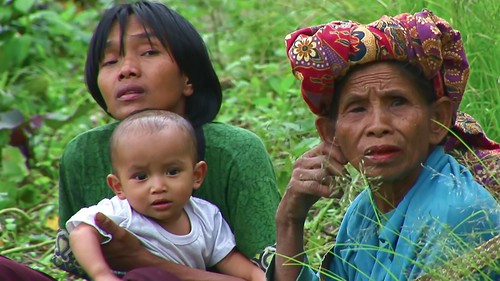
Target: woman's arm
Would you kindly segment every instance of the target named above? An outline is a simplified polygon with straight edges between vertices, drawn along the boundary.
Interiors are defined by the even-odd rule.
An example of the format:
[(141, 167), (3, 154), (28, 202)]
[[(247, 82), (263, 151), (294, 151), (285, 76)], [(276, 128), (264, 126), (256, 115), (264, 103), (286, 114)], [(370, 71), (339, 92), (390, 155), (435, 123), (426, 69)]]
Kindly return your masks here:
[(192, 268), (171, 262), (152, 254), (144, 248), (138, 239), (129, 232), (115, 224), (112, 220), (100, 213), (97, 213), (95, 221), (97, 225), (106, 232), (111, 234), (113, 238), (110, 242), (105, 244), (101, 247), (107, 262), (114, 270), (127, 271), (137, 268), (149, 266), (154, 266), (159, 267), (175, 275), (182, 280), (203, 281), (242, 281), (242, 279), (234, 277)]
[(251, 259), (261, 252), (267, 247), (275, 244), (275, 216), (280, 197), (276, 182), (276, 178), (271, 160), (263, 143), (258, 136), (247, 130), (220, 123), (211, 123), (204, 126), (204, 130), (206, 141), (206, 160), (209, 167), (207, 176), (203, 186), (194, 193), (195, 196), (205, 199), (215, 204), (221, 211), (224, 217), (231, 227), (235, 236), (238, 250), (244, 255)]
[(114, 275), (103, 256), (100, 247), (102, 238), (98, 232), (93, 226), (81, 222), (69, 235), (70, 241), (70, 246), (77, 260), (90, 277), (97, 281), (102, 280), (110, 281), (115, 280), (121, 280)]
[(221, 273), (241, 278), (248, 281), (265, 281), (265, 273), (258, 267), (249, 260), (243, 255), (237, 251), (233, 250), (224, 258), (214, 266)]
[(333, 198), (342, 196), (342, 192), (338, 186), (336, 186), (332, 176), (338, 175), (342, 174), (344, 170), (343, 166), (346, 162), (342, 154), (338, 148), (326, 143), (321, 143), (316, 147), (307, 152), (295, 162), (292, 176), (276, 213), (277, 242), (276, 253), (276, 259), (274, 271), (274, 280), (280, 281), (291, 280), (296, 280), (302, 268), (296, 264), (304, 261), (304, 250), (303, 246), (304, 224), (309, 210), (314, 203), (321, 197)]

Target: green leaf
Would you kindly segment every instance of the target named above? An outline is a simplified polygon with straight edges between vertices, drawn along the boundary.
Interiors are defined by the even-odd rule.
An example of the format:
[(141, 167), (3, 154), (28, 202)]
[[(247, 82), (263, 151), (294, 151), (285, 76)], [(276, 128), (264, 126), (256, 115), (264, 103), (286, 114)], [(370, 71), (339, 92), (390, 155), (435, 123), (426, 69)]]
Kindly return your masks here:
[(7, 181), (8, 182), (3, 182), (0, 186), (0, 210), (16, 206), (16, 202), (17, 194), (18, 189), (15, 183)]
[(15, 0), (14, 3), (14, 8), (18, 11), (24, 14), (26, 14), (31, 8), (34, 4), (35, 1), (33, 0)]
[(28, 174), (28, 170), (25, 163), (25, 159), (23, 155), (19, 149), (11, 146), (7, 146), (2, 149), (2, 169), (0, 175), (2, 185), (7, 182), (18, 183), (22, 181)]
[[(1, 130), (0, 128), (0, 149), (8, 144), (9, 144), (10, 138), (11, 130)], [(0, 154), (1, 157), (1, 153)], [(1, 149), (0, 151), (1, 152)]]
[(1, 112), (0, 115), (0, 130), (5, 129), (11, 129), (15, 128), (24, 122), (24, 117), (22, 113), (18, 110), (10, 110), (12, 111), (5, 112)]
[(28, 35), (17, 35), (8, 39), (1, 44), (0, 53), (0, 61), (2, 62), (0, 65), (0, 73), (10, 69), (11, 68), (21, 66), (22, 62), (25, 60), (28, 55), (32, 41), (32, 37)]
[(5, 22), (10, 19), (11, 15), (12, 17), (12, 12), (9, 8), (4, 6), (0, 6), (0, 22)]

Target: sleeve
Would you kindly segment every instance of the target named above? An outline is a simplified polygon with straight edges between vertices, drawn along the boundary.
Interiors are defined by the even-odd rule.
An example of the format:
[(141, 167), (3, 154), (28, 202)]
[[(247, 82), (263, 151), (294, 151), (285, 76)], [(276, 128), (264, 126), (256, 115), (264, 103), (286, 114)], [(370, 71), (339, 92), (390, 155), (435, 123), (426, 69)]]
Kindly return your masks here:
[[(494, 198), (485, 190), (479, 190), (479, 193), (473, 193), (469, 190), (461, 196), (457, 196), (450, 199), (456, 201), (442, 202), (451, 206), (438, 219), (438, 216), (430, 216), (428, 224), (430, 227), (426, 232), (425, 243), (418, 258), (420, 263), (429, 265), (433, 268), (451, 272), (455, 270), (454, 268), (448, 268), (445, 262), (460, 259), (465, 260), (464, 253), (474, 253), (474, 249), (500, 233), (500, 207)], [(499, 276), (492, 272), (493, 280)], [(490, 269), (485, 269), (481, 272), (486, 273)]]
[(275, 243), (275, 213), (280, 200), (280, 195), (278, 191), (274, 169), (271, 160), (263, 143), (258, 136), (247, 130), (220, 123), (210, 123), (204, 126), (204, 132), (206, 144), (205, 158), (208, 165), (208, 172), (202, 187), (194, 192), (194, 196), (204, 199), (216, 205), (230, 226), (235, 236), (238, 250), (244, 255), (257, 263), (263, 269), (268, 262), (267, 255), (264, 251)]
[(102, 244), (108, 243), (112, 238), (112, 236), (101, 229), (95, 224), (95, 215), (99, 212), (103, 213), (120, 226), (126, 219), (126, 217), (120, 215), (122, 207), (120, 203), (116, 197), (112, 199), (104, 199), (97, 204), (89, 207), (83, 208), (71, 217), (66, 223), (66, 228), (69, 234), (81, 223), (85, 223), (94, 227), (104, 238)]
[(78, 177), (80, 173), (72, 171), (84, 169), (80, 164), (81, 163), (77, 158), (78, 154), (76, 141), (72, 140), (66, 147), (61, 158), (59, 170), (59, 228), (64, 229), (65, 227), (65, 222), (80, 208), (74, 203), (83, 201), (79, 196), (82, 192), (81, 180)]
[(69, 246), (69, 234), (65, 227), (66, 221), (79, 210), (84, 207), (96, 204), (102, 199), (108, 197), (112, 197), (113, 193), (106, 183), (106, 175), (111, 171), (109, 160), (107, 143), (110, 135), (115, 125), (105, 125), (105, 126), (85, 132), (71, 140), (66, 147), (61, 157), (59, 172), (59, 229), (57, 233), (54, 254), (51, 260), (56, 266), (64, 270), (79, 276), (85, 276), (84, 272), (79, 266), (74, 257)]
[(274, 245), (275, 241), (275, 213), (280, 200), (280, 196), (277, 187), (274, 169), (269, 156), (262, 142), (255, 134), (248, 132), (246, 139), (240, 143), (232, 144), (239, 147), (231, 163), (229, 178), (229, 182), (235, 188), (228, 188), (228, 195), (229, 209), (230, 215), (228, 221), (232, 227), (237, 243), (238, 248), (246, 257), (253, 258), (260, 254), (267, 246)]
[[(72, 140), (66, 147), (61, 158), (59, 173), (59, 230), (57, 231), (54, 252), (51, 261), (54, 265), (63, 270), (80, 277), (87, 277), (85, 272), (78, 263), (71, 250), (69, 243), (69, 234), (65, 227), (65, 223), (78, 208), (75, 203), (81, 201), (78, 195), (82, 193), (78, 177), (79, 173), (72, 173), (72, 169), (84, 169), (79, 164), (80, 162), (73, 158), (77, 152), (76, 149), (75, 140)], [(66, 164), (71, 163), (72, 165)]]
[(236, 244), (233, 234), (229, 226), (222, 216), (223, 215), (217, 209), (214, 215), (213, 232), (217, 234), (214, 237), (214, 247), (211, 255), (209, 260), (207, 264), (208, 267), (212, 267), (219, 262), (231, 252), (234, 248)]

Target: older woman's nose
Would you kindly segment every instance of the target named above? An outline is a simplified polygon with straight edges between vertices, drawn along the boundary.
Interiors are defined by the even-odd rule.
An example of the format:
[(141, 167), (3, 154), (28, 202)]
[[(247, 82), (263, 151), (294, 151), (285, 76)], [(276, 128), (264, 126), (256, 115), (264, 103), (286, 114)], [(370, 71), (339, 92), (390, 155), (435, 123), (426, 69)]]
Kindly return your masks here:
[(371, 110), (371, 114), (368, 115), (365, 122), (368, 122), (367, 131), (367, 136), (381, 137), (390, 133), (391, 133), (392, 129), (391, 124), (392, 122), (390, 114), (385, 110), (381, 108), (376, 108)]
[(118, 79), (120, 80), (127, 79), (133, 77), (140, 77), (141, 73), (140, 67), (139, 63), (135, 57), (131, 56), (124, 56), (122, 59), (122, 63), (121, 63), (119, 75)]

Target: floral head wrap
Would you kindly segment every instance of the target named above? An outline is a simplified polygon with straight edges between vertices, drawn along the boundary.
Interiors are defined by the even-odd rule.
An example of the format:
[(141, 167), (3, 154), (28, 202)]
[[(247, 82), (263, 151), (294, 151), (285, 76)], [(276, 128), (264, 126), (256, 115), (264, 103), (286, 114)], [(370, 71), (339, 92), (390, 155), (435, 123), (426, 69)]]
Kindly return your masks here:
[[(500, 163), (500, 145), (488, 139), (476, 121), (469, 116), (460, 115), (457, 120), (457, 112), (464, 93), (469, 74), (469, 65), (467, 61), (460, 33), (452, 28), (449, 23), (433, 14), (430, 10), (425, 9), (420, 12), (413, 14), (404, 13), (393, 17), (386, 16), (366, 25), (351, 21), (333, 21), (329, 23), (300, 29), (286, 36), (286, 50), (295, 77), (301, 81), (301, 93), (310, 110), (315, 114), (324, 116), (328, 113), (335, 91), (335, 81), (344, 76), (353, 66), (378, 61), (397, 61), (411, 64), (420, 69), (426, 78), (432, 81), (437, 97), (448, 96), (452, 99), (455, 124), (452, 129), (476, 151), (480, 157), (492, 157), (493, 171), (498, 171)], [(455, 137), (450, 137), (446, 145), (448, 151), (461, 146)], [(492, 184), (498, 188), (498, 180)]]
[(287, 52), (294, 74), (302, 83), (302, 96), (314, 114), (325, 115), (335, 93), (334, 84), (337, 79), (345, 75), (352, 66), (378, 61), (394, 60), (409, 63), (419, 68), (428, 79), (433, 81), (438, 97), (445, 94), (452, 99), (456, 111), (463, 95), (469, 74), (469, 66), (465, 54), (460, 33), (452, 28), (446, 21), (434, 15), (428, 9), (413, 15), (405, 13), (394, 17), (384, 16), (380, 19), (367, 25), (360, 24), (352, 21), (335, 21), (325, 24), (301, 29), (290, 34), (286, 38), (286, 44)]

